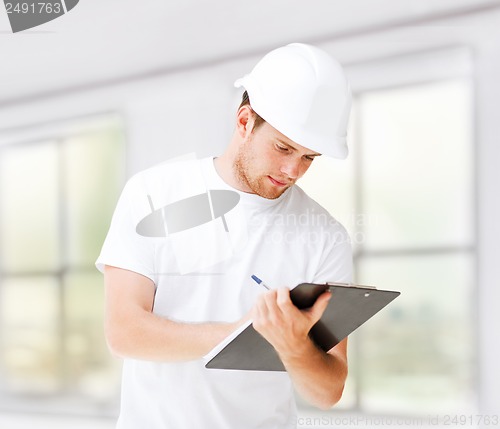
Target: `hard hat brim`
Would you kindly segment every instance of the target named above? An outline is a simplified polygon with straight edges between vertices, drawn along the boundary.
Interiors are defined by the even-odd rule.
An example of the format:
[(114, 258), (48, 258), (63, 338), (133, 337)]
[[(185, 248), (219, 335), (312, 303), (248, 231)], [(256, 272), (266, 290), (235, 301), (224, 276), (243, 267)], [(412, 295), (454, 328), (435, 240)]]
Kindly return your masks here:
[(345, 159), (348, 155), (348, 149), (346, 136), (337, 136), (334, 140), (330, 139), (327, 140), (317, 135), (313, 135), (303, 132), (300, 136), (290, 131), (284, 124), (280, 124), (276, 119), (271, 119), (280, 116), (275, 113), (267, 112), (264, 105), (260, 103), (259, 90), (253, 85), (251, 75), (248, 74), (234, 81), (235, 88), (244, 88), (248, 93), (252, 109), (267, 122), (273, 127), (291, 140), (300, 145), (324, 155), (339, 159)]

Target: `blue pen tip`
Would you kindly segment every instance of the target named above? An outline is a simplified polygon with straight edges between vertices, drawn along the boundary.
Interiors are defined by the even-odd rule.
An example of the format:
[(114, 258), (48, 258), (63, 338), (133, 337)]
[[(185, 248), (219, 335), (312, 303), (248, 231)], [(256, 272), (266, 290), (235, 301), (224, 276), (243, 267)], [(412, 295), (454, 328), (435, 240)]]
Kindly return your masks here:
[(258, 276), (253, 275), (250, 277), (257, 283), (259, 284), (263, 281), (261, 280), (257, 277)]

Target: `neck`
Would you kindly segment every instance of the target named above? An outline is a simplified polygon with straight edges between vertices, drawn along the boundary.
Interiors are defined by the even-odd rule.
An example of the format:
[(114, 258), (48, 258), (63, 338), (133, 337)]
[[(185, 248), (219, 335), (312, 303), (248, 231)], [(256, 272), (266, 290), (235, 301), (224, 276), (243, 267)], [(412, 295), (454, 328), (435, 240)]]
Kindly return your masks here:
[(248, 187), (241, 183), (236, 173), (234, 168), (235, 162), (237, 155), (237, 150), (238, 142), (233, 139), (226, 149), (224, 153), (219, 157), (215, 158), (214, 163), (215, 168), (220, 177), (229, 185), (234, 188), (240, 191), (245, 192), (252, 192)]
[(218, 174), (227, 184), (236, 189), (243, 192), (249, 192), (249, 190), (245, 187), (238, 181), (234, 172), (233, 163), (232, 159), (225, 156), (227, 154), (223, 154), (223, 155), (214, 159), (214, 166)]

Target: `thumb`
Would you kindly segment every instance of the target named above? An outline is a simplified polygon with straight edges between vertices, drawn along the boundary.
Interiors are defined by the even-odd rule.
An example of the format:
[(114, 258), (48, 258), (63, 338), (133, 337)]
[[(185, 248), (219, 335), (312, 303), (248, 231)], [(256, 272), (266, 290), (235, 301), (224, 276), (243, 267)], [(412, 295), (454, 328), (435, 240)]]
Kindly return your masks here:
[(310, 317), (312, 322), (315, 323), (319, 320), (326, 309), (328, 305), (329, 301), (331, 297), (331, 292), (327, 291), (318, 297), (316, 301), (309, 311)]

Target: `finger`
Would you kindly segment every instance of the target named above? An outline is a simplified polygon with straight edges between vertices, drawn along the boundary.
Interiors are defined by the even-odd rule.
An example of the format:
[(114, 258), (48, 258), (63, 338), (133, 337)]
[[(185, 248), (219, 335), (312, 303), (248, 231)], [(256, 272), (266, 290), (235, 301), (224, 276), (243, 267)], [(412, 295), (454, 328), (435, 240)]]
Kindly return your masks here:
[(264, 293), (263, 293), (257, 298), (256, 305), (258, 307), (261, 314), (264, 314), (268, 312), (267, 307), (268, 292)]
[(272, 291), (268, 292), (259, 295), (254, 305), (253, 310), (254, 318), (253, 316), (254, 324), (256, 320), (258, 323), (265, 323), (269, 318), (270, 311), (270, 306), (267, 301), (272, 299)]
[(256, 307), (258, 307), (261, 312), (267, 312), (267, 305), (266, 301), (268, 298), (268, 296), (269, 292), (265, 292), (263, 293), (262, 293), (258, 296), (254, 305)]
[(254, 328), (258, 331), (259, 331), (266, 318), (267, 310), (267, 309), (263, 296), (260, 296), (257, 300), (252, 309), (252, 321)]
[(308, 312), (310, 316), (312, 322), (315, 323), (320, 319), (326, 309), (331, 298), (331, 292), (327, 291), (318, 297), (318, 298), (314, 304)]
[(282, 324), (285, 319), (284, 313), (278, 304), (278, 290), (274, 290), (266, 294), (265, 299), (266, 309), (266, 313), (267, 319), (271, 325), (278, 325)]
[(281, 313), (281, 311), (277, 304), (278, 296), (278, 290), (274, 289), (270, 291), (263, 295), (265, 304), (267, 309), (267, 312), (277, 314)]
[(290, 298), (290, 290), (287, 288), (280, 288), (278, 289), (277, 290), (277, 296), (276, 301), (277, 305), (283, 313), (288, 312), (293, 308), (295, 308)]

